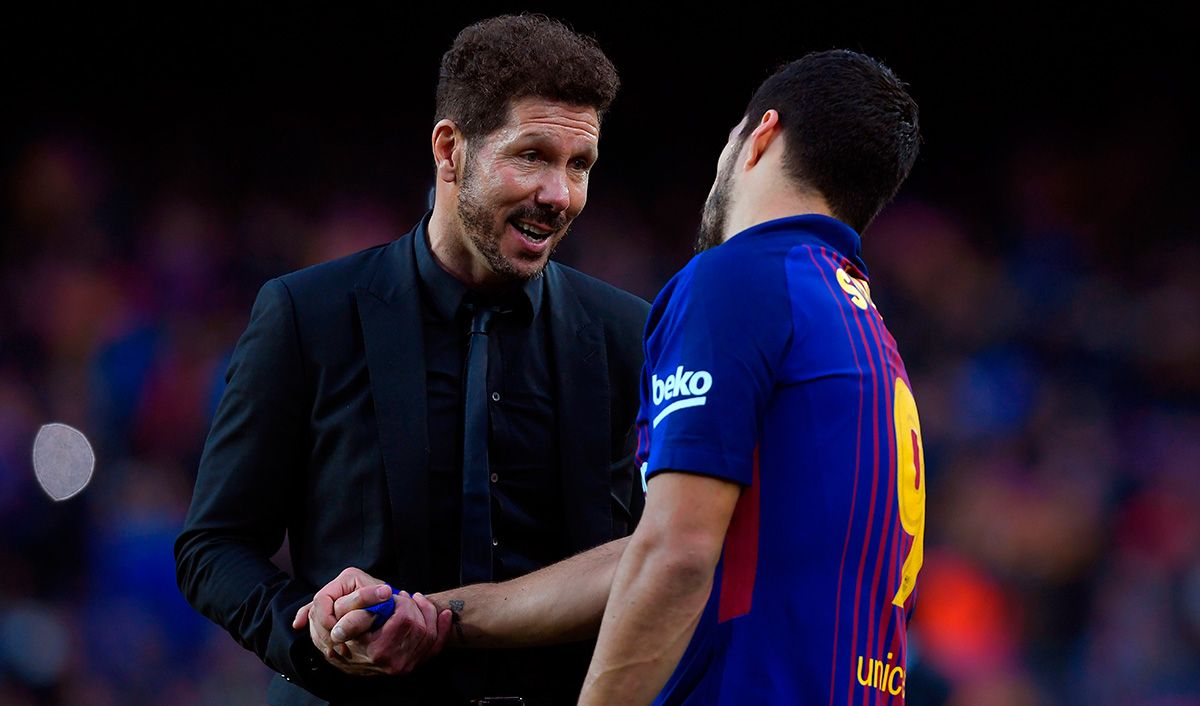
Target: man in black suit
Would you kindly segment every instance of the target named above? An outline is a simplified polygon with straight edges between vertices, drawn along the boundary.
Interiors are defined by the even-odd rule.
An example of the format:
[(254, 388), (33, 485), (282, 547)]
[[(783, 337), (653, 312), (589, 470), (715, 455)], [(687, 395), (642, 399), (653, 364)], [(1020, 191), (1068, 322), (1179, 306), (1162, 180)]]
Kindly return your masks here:
[[(388, 244), (270, 281), (261, 290), (227, 373), (228, 384), (206, 444), (186, 525), (175, 546), (179, 584), (190, 602), (278, 672), (267, 694), (271, 704), (462, 704), (489, 697), (518, 696), (530, 705), (572, 702), (586, 672), (591, 647), (444, 654), (411, 674), (392, 657), (412, 649), (388, 625), (373, 635), (369, 651), (352, 655), (329, 648), (327, 624), (312, 619), (307, 632), (292, 629), (293, 615), (346, 566), (412, 591), (432, 592), (471, 582), (509, 579), (631, 532), (644, 502), (631, 449), (646, 302), (548, 259), (586, 201), (589, 172), (596, 159), (600, 122), (619, 85), (615, 69), (595, 43), (542, 16), (506, 16), (466, 27), (443, 58), (432, 142), (437, 182), (433, 208), (410, 233)], [(287, 534), (294, 575), (270, 563)], [(430, 610), (426, 637), (437, 632), (437, 616)]]

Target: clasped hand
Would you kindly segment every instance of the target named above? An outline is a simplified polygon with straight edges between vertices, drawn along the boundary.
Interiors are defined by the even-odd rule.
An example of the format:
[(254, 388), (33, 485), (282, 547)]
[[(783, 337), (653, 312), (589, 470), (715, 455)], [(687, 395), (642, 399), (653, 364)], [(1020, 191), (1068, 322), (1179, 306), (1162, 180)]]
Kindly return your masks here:
[(346, 569), (316, 593), (312, 601), (299, 609), (292, 624), (294, 629), (308, 628), (313, 643), (331, 665), (348, 674), (361, 676), (406, 674), (441, 651), (449, 632), (452, 614), (450, 610), (440, 611), (421, 593), (410, 595), (403, 591), (394, 595), (395, 611), (377, 631), (370, 631), (375, 616), (363, 609), (385, 601), (394, 594), (388, 585), (357, 568)]

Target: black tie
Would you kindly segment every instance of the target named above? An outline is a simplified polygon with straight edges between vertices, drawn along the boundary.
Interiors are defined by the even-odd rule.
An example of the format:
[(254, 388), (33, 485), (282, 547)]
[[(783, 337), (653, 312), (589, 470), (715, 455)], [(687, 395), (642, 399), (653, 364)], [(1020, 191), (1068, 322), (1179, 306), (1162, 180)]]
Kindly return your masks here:
[(464, 437), (462, 470), (463, 486), (460, 568), (461, 585), (491, 581), (493, 565), (493, 542), (491, 512), (490, 473), (488, 453), (489, 435), (489, 413), (487, 400), (488, 334), (498, 309), (469, 304), (465, 307), (472, 315), (466, 362), (464, 393)]

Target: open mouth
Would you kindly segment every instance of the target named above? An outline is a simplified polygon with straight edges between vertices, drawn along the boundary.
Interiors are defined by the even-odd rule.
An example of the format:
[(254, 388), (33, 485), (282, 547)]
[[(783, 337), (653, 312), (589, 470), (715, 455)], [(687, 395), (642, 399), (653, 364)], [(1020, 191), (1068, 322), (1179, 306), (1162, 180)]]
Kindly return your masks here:
[(537, 243), (543, 242), (555, 232), (554, 230), (540, 225), (514, 219), (512, 219), (508, 222), (520, 233), (532, 242)]

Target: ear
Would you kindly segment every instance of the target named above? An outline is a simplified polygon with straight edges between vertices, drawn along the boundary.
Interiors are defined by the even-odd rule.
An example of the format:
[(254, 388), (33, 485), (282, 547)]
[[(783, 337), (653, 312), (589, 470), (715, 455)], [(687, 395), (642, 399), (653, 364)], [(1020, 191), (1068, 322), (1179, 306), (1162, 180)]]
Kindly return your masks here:
[(765, 112), (758, 124), (746, 140), (749, 148), (743, 169), (748, 169), (757, 165), (771, 144), (781, 133), (778, 111), (771, 109)]
[(433, 130), (431, 139), (433, 156), (435, 163), (436, 178), (441, 181), (452, 183), (458, 180), (459, 172), (462, 162), (465, 157), (465, 139), (455, 123), (448, 119), (443, 119), (436, 124)]

